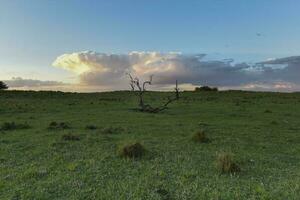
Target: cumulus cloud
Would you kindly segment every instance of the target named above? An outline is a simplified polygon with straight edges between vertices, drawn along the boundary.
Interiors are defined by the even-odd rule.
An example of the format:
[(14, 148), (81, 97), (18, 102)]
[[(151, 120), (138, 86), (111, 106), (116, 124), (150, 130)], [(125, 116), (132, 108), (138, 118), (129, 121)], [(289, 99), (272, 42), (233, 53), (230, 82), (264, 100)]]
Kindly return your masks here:
[(187, 55), (179, 53), (137, 52), (132, 52), (128, 54), (109, 54), (87, 51), (83, 52), (77, 52), (60, 56), (53, 62), (53, 66), (68, 70), (78, 75), (80, 85), (91, 86), (98, 86), (107, 87), (113, 89), (128, 89), (128, 80), (125, 73), (130, 73), (143, 79), (147, 79), (150, 75), (154, 75), (154, 81), (160, 88), (164, 88), (178, 80), (181, 84), (188, 85), (209, 85), (227, 88), (240, 88), (251, 89), (261, 87), (267, 87), (275, 90), (287, 88), (289, 90), (293, 90), (293, 88), (300, 88), (296, 85), (300, 84), (299, 74), (300, 70), (300, 56), (277, 59), (272, 59), (262, 62), (253, 64), (243, 63), (234, 63), (232, 59), (226, 60), (205, 60), (205, 54), (191, 55)]
[(271, 80), (275, 81), (273, 80), (288, 82), (296, 84), (300, 84), (300, 56), (290, 56), (292, 57), (288, 57), (270, 60), (268, 61), (263, 62), (259, 63), (262, 64), (264, 68), (266, 76)]

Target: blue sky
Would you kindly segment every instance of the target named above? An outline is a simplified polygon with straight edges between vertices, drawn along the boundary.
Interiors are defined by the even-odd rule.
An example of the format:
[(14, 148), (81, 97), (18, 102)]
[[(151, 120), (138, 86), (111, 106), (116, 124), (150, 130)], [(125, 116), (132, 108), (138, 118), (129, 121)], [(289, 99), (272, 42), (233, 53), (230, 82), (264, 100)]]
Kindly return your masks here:
[(156, 51), (163, 52), (176, 51), (188, 54), (205, 53), (217, 58), (233, 58), (238, 61), (247, 61), (254, 62), (276, 57), (282, 57), (300, 54), (300, 0), (205, 0), (191, 1), (157, 0), (152, 1), (134, 0), (112, 0), (108, 1), (90, 0), (1, 0), (0, 5), (0, 79), (8, 79), (15, 76), (45, 80), (73, 81), (72, 74), (63, 70), (51, 66), (53, 61), (62, 54), (89, 50), (106, 53), (127, 53), (133, 51)]

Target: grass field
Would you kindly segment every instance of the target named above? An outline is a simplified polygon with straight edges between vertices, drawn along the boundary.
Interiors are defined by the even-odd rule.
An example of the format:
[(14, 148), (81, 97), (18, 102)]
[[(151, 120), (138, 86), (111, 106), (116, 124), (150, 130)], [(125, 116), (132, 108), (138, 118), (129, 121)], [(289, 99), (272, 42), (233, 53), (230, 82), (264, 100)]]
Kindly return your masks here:
[[(0, 135), (0, 199), (106, 199), (110, 200), (131, 199), (293, 199), (300, 199), (300, 93), (286, 94), (230, 91), (224, 92), (183, 92), (179, 101), (170, 105), (169, 109), (157, 114), (141, 113), (136, 110), (137, 103), (136, 96), (129, 92), (119, 92), (84, 94), (53, 92), (27, 92), (8, 91), (0, 93), (0, 121), (2, 128)], [(232, 173), (221, 173), (216, 167), (216, 157), (219, 152), (233, 153), (235, 162), (240, 166), (242, 172)], [(138, 159), (123, 158), (118, 155), (118, 146), (135, 141), (140, 142), (146, 150), (145, 155)], [(147, 100), (158, 105), (171, 93), (148, 92)], [(197, 143), (192, 140), (192, 135), (203, 129), (211, 142), (205, 143)], [(5, 122), (15, 122), (6, 126)], [(67, 135), (75, 137), (68, 139)], [(51, 129), (50, 123), (55, 124)]]

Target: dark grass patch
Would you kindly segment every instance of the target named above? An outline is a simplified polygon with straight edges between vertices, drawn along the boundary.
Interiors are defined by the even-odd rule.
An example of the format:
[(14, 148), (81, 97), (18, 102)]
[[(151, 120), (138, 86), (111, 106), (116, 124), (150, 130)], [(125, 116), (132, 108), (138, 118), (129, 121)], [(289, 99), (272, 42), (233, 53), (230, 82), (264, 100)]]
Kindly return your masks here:
[(23, 178), (28, 179), (35, 179), (37, 180), (45, 178), (49, 175), (49, 172), (45, 169), (29, 169), (25, 171), (24, 170)]
[(271, 121), (271, 124), (273, 125), (277, 125), (280, 124), (276, 121)]
[(62, 139), (66, 141), (79, 141), (80, 139), (81, 138), (77, 135), (71, 134), (73, 133), (70, 133), (62, 135)]
[(67, 123), (63, 122), (59, 122), (59, 123), (54, 121), (50, 123), (48, 127), (49, 130), (58, 130), (69, 129), (71, 128)]
[(66, 142), (62, 141), (59, 141), (52, 143), (51, 146), (52, 147), (59, 149), (61, 149), (65, 144), (66, 146)]
[(208, 139), (204, 130), (201, 130), (197, 132), (192, 136), (192, 140), (195, 142), (200, 143), (206, 143), (210, 142), (210, 141), (209, 137)]
[(97, 126), (93, 125), (86, 125), (85, 129), (90, 130), (96, 130), (97, 128)]
[(22, 123), (18, 124), (14, 122), (4, 122), (1, 126), (0, 130), (5, 131), (13, 130), (24, 129), (28, 129), (31, 127), (26, 123)]
[(146, 151), (144, 147), (138, 142), (132, 142), (134, 143), (129, 143), (121, 145), (118, 149), (118, 153), (121, 157), (128, 158), (138, 158), (142, 157), (145, 153)]
[(263, 112), (266, 113), (272, 113), (272, 111), (268, 109), (267, 109)]
[(13, 144), (14, 142), (15, 141), (2, 139), (0, 140), (0, 144), (5, 144), (5, 145), (9, 144)]
[(120, 127), (114, 127), (110, 126), (112, 127), (106, 127), (101, 129), (101, 133), (106, 134), (118, 134), (123, 132), (126, 131), (124, 128)]
[(198, 122), (198, 125), (201, 126), (208, 126), (209, 124), (205, 122)]
[(217, 154), (216, 166), (218, 170), (222, 173), (236, 173), (241, 171), (240, 167), (235, 163), (233, 159), (233, 155), (230, 153), (222, 152)]
[(160, 195), (161, 199), (166, 200), (172, 199), (170, 197), (170, 193), (166, 190), (162, 188), (158, 188), (156, 191), (156, 193), (158, 193)]

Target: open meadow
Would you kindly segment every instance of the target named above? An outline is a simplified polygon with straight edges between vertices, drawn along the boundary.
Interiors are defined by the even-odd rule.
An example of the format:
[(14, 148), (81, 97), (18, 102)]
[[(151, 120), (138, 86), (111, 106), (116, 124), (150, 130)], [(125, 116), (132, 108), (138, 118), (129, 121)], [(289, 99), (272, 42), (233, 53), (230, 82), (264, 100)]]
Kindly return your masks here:
[[(144, 113), (137, 110), (137, 96), (132, 92), (125, 91), (101, 93), (73, 93), (51, 92), (1, 91), (0, 96), (0, 199), (123, 199), (296, 199), (300, 198), (300, 93), (276, 93), (229, 91), (217, 92), (182, 92), (179, 100), (169, 105), (169, 108), (159, 113)], [(172, 93), (164, 92), (146, 92), (146, 101), (159, 106)], [(228, 155), (237, 169), (231, 171), (220, 168), (220, 159), (221, 155)], [(129, 144), (138, 144), (141, 151), (134, 156), (126, 155), (123, 147)], [(205, 133), (203, 141), (197, 139), (197, 133)]]

